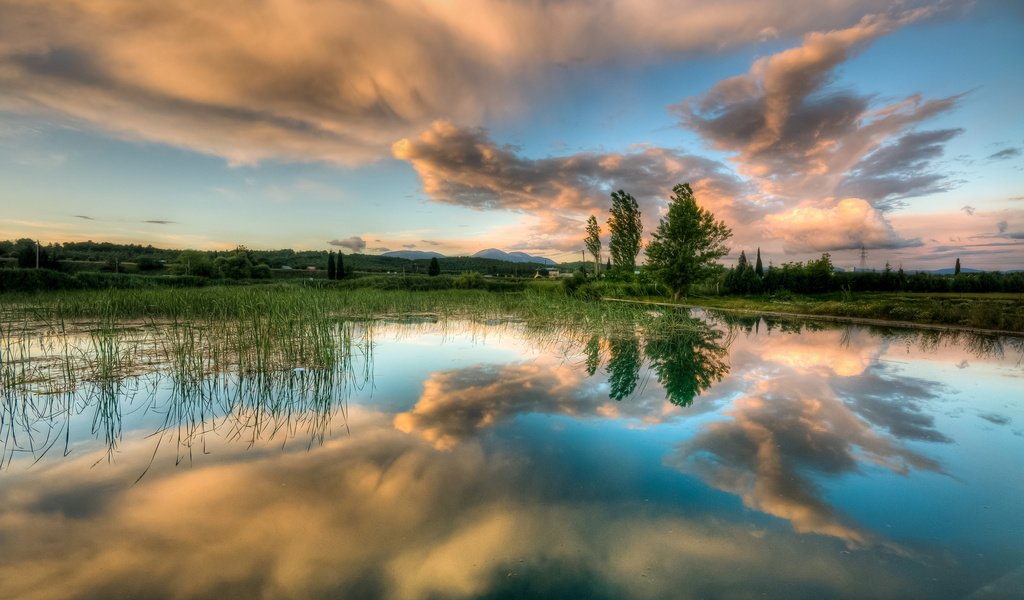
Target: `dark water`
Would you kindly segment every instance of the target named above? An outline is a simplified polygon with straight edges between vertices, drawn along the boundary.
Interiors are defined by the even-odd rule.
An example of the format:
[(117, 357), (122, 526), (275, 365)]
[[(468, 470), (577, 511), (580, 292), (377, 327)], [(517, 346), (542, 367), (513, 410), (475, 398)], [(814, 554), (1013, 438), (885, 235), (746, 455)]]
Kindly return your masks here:
[(77, 387), (72, 395), (6, 395), (0, 431), (5, 450), (0, 480), (0, 598), (689, 598), (897, 598), (1024, 597), (1024, 367), (1020, 340), (899, 331), (713, 321), (713, 327), (666, 335), (574, 336), (531, 330), (520, 324), (384, 324), (374, 329), (373, 344), (354, 350), (341, 375), (299, 371), (189, 383), (161, 369)]

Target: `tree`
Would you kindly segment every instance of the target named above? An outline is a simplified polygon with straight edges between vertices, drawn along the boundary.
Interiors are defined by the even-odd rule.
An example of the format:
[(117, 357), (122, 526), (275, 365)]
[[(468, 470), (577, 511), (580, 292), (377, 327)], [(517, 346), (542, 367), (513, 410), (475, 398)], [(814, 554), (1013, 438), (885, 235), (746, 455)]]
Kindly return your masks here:
[(440, 275), (440, 268), (439, 263), (436, 257), (432, 257), (429, 264), (428, 271), (428, 275), (433, 277)]
[(755, 272), (759, 278), (764, 276), (764, 271), (760, 251), (758, 246), (756, 259)]
[(595, 216), (591, 215), (588, 220), (586, 228), (587, 236), (584, 241), (587, 251), (593, 256), (595, 264), (595, 275), (599, 274), (600, 265), (601, 243), (600, 237), (601, 229), (598, 224)]
[(211, 277), (216, 276), (216, 270), (213, 263), (210, 258), (208, 253), (194, 250), (185, 250), (179, 254), (177, 264), (175, 268), (176, 272), (188, 276)]
[(640, 251), (642, 229), (641, 214), (636, 201), (633, 196), (620, 190), (611, 194), (612, 204), (610, 211), (611, 217), (607, 220), (611, 236), (609, 246), (612, 261), (616, 267), (632, 271), (636, 265), (636, 257)]
[(344, 279), (346, 276), (345, 268), (343, 259), (343, 255), (340, 251), (337, 253), (336, 266), (336, 279)]
[(960, 259), (958, 258), (957, 257), (955, 264), (954, 271), (954, 275), (959, 275), (961, 271)]
[(715, 262), (730, 251), (724, 244), (731, 235), (731, 230), (721, 221), (715, 221), (713, 214), (698, 205), (689, 184), (685, 183), (673, 187), (674, 195), (667, 214), (661, 220), (647, 248), (648, 264), (657, 278), (670, 289), (675, 299), (686, 292), (691, 284), (707, 278), (722, 268)]
[(334, 256), (334, 251), (330, 251), (328, 255), (327, 268), (327, 274), (328, 280), (336, 280), (336, 264)]

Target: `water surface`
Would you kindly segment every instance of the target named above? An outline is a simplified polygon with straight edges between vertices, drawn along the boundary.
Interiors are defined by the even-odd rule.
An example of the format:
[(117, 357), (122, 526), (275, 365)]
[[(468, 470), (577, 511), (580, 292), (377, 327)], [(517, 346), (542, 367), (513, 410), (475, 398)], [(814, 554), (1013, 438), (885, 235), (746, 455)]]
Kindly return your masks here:
[(1024, 476), (1023, 346), (1018, 339), (743, 320), (706, 319), (669, 335), (623, 331), (612, 334), (538, 330), (519, 323), (388, 322), (350, 326), (348, 344), (328, 370), (300, 365), (268, 372), (188, 367), (155, 352), (165, 333), (141, 328), (111, 351), (128, 355), (106, 374), (101, 360), (87, 359), (91, 372), (60, 376), (61, 360), (97, 352), (96, 335), (66, 336), (59, 345), (38, 331), (31, 351), (22, 351), (19, 368), (36, 376), (4, 390), (0, 435), (4, 450), (0, 489), (0, 598), (214, 597), (493, 598), (518, 597), (660, 598), (673, 597), (1020, 597), (1024, 592)]

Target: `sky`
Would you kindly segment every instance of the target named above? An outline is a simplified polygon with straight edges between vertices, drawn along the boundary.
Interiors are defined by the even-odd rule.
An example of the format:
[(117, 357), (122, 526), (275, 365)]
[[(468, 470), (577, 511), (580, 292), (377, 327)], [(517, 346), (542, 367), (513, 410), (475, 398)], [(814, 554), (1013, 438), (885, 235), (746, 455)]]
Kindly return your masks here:
[(412, 249), (460, 256), (493, 247), (566, 261), (580, 258), (587, 216), (606, 222), (611, 192), (622, 188), (637, 198), (649, 240), (678, 183), (690, 182), (699, 203), (732, 228), (730, 264), (743, 250), (775, 265), (830, 254), (839, 268), (868, 267), (941, 268), (1024, 269), (1024, 4), (1010, 1), (750, 0), (380, 0), (224, 0), (214, 3), (185, 0), (0, 0), (0, 239), (33, 238), (45, 243), (90, 240), (202, 249), (288, 248), (370, 253)]

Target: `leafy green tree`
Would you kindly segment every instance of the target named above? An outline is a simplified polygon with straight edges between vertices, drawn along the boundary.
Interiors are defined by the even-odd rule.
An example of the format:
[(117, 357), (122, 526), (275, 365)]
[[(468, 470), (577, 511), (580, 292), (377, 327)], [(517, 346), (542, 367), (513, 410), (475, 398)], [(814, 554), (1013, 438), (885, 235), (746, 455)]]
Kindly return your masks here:
[(600, 237), (601, 229), (598, 224), (595, 216), (591, 215), (588, 220), (586, 228), (587, 236), (584, 241), (587, 251), (592, 255), (595, 263), (595, 275), (599, 274), (600, 265), (601, 243)]
[(632, 271), (636, 265), (636, 259), (641, 247), (641, 237), (643, 229), (638, 205), (634, 197), (622, 190), (611, 193), (612, 201), (608, 223), (611, 236), (609, 246), (612, 261), (616, 267)]
[(270, 266), (264, 263), (253, 266), (251, 273), (251, 278), (256, 279), (272, 279), (272, 270)]
[(440, 275), (441, 270), (437, 257), (431, 257), (428, 269), (428, 275), (433, 277)]
[(210, 258), (208, 253), (194, 250), (187, 250), (179, 253), (177, 265), (175, 265), (175, 272), (188, 276), (209, 277), (215, 277), (216, 271), (213, 262)]
[(760, 251), (758, 246), (755, 268), (755, 272), (758, 277), (761, 278), (764, 276), (764, 271)]
[(686, 293), (690, 285), (703, 280), (719, 272), (721, 267), (715, 262), (730, 251), (724, 244), (731, 235), (731, 230), (721, 221), (715, 221), (713, 214), (698, 205), (689, 184), (684, 183), (673, 187), (674, 196), (667, 213), (661, 220), (647, 248), (648, 264), (657, 278), (670, 289), (675, 299)]
[(334, 251), (330, 251), (328, 254), (327, 268), (327, 272), (328, 280), (335, 280), (337, 277), (336, 268), (336, 264), (334, 256)]
[(39, 245), (37, 241), (25, 238), (15, 241), (13, 252), (17, 259), (18, 268), (26, 268), (33, 269), (38, 267), (42, 269), (57, 270), (61, 270), (61, 266), (56, 254), (59, 246), (53, 245), (46, 247)]
[(251, 277), (253, 265), (246, 251), (242, 250), (237, 250), (230, 255), (218, 257), (214, 262), (217, 273), (222, 277), (228, 279), (247, 279)]

